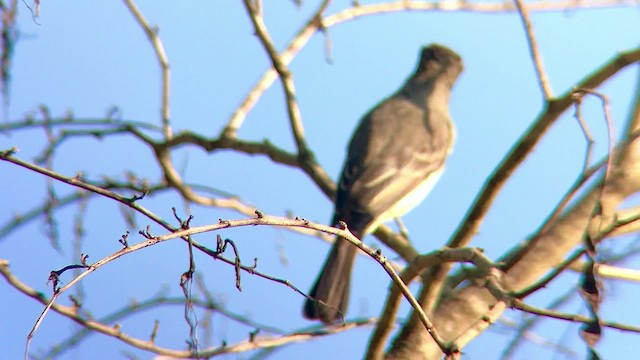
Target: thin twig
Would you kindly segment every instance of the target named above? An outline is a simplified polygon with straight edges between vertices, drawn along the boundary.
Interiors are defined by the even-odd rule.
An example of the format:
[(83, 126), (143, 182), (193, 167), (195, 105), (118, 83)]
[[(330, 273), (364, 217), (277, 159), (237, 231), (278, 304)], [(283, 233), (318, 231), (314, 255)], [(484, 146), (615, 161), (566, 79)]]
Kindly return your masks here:
[[(259, 100), (264, 92), (271, 86), (276, 79), (278, 75), (277, 71), (272, 67), (265, 72), (261, 78), (247, 94), (245, 98), (232, 115), (230, 119), (220, 135), (220, 138), (235, 138), (238, 130), (242, 125), (247, 115)], [(285, 66), (289, 64), (298, 52), (309, 40), (321, 26), (320, 19), (330, 2), (330, 0), (323, 0), (318, 7), (312, 14), (287, 47), (278, 57)]]
[(576, 93), (575, 113), (575, 117), (579, 125), (587, 143), (585, 154), (585, 158), (583, 166), (583, 173), (586, 173), (590, 165), (591, 161), (591, 156), (593, 148), (595, 141), (589, 130), (589, 129), (582, 115), (582, 101), (583, 97), (582, 94)]
[(250, 0), (243, 0), (245, 7), (254, 26), (255, 32), (268, 55), (281, 80), (285, 95), (287, 108), (291, 129), (297, 148), (299, 157), (307, 158), (310, 153), (304, 135), (304, 130), (299, 107), (296, 98), (295, 87), (291, 73), (284, 61), (283, 62), (272, 41), (267, 28), (259, 11), (257, 5)]
[(0, 152), (0, 160), (7, 161), (32, 171), (39, 173), (48, 177), (70, 185), (75, 186), (106, 197), (133, 208), (137, 211), (163, 226), (167, 229), (174, 229), (172, 226), (145, 208), (134, 202), (140, 198), (136, 196), (132, 198), (124, 197), (116, 193), (92, 184), (90, 184), (77, 177), (72, 178), (66, 177), (58, 173), (36, 165), (21, 160), (11, 155), (11, 153), (4, 153)]
[[(511, 359), (513, 354), (517, 349), (522, 340), (527, 338), (528, 331), (541, 322), (544, 318), (536, 316), (528, 318), (524, 318), (521, 324), (517, 326), (516, 333), (514, 337), (509, 342), (503, 351), (501, 356), (501, 360), (506, 360)], [(577, 293), (575, 285), (568, 289), (564, 294), (552, 300), (552, 301), (547, 307), (548, 309), (553, 310), (557, 309), (562, 306), (575, 297)]]
[(125, 4), (138, 23), (143, 29), (153, 48), (160, 66), (162, 79), (161, 112), (161, 118), (164, 136), (167, 141), (173, 137), (173, 131), (170, 122), (170, 104), (171, 74), (169, 61), (162, 41), (158, 34), (158, 28), (151, 26), (133, 0), (124, 0)]
[[(524, 298), (540, 289), (544, 287), (555, 278), (579, 259), (586, 251), (583, 247), (576, 250), (561, 263), (559, 264), (551, 271), (535, 283), (519, 292), (512, 294), (515, 298)], [(592, 241), (597, 244), (614, 232), (616, 228), (625, 226), (627, 224), (632, 223), (640, 219), (640, 214), (636, 214), (636, 216), (632, 216), (627, 218), (614, 221), (607, 227), (600, 230), (598, 234), (594, 234)], [(626, 276), (634, 276), (630, 273), (627, 273)]]
[(62, 126), (66, 127), (97, 126), (120, 126), (125, 125), (151, 131), (157, 131), (161, 130), (158, 126), (141, 121), (101, 118), (72, 118), (70, 119), (65, 117), (59, 118), (53, 118), (46, 120), (37, 120), (29, 118), (24, 120), (5, 123), (0, 123), (0, 132), (7, 131), (15, 132), (17, 130), (21, 130), (35, 128), (41, 128), (44, 126), (55, 127)]
[(566, 192), (547, 218), (543, 222), (543, 226), (539, 232), (545, 231), (548, 227), (552, 226), (553, 222), (560, 216), (570, 202), (582, 187), (590, 179), (600, 170), (605, 163), (605, 161), (600, 161), (599, 163), (581, 173), (575, 181)]
[[(514, 300), (513, 304), (513, 308), (532, 314), (565, 321), (576, 322), (587, 324), (593, 321), (593, 317), (563, 313), (531, 306), (519, 300)], [(610, 328), (628, 332), (640, 333), (640, 327), (613, 322), (601, 321), (600, 325)]]
[(544, 69), (543, 61), (538, 47), (533, 28), (529, 17), (528, 6), (523, 3), (522, 0), (514, 0), (517, 9), (523, 24), (527, 39), (527, 41), (540, 86), (544, 96), (544, 99), (548, 101), (553, 98), (553, 94), (549, 82), (547, 75)]
[(550, 272), (540, 279), (534, 284), (519, 292), (511, 294), (513, 297), (519, 299), (525, 298), (531, 294), (544, 287), (554, 279), (568, 268), (569, 268), (571, 264), (578, 260), (585, 252), (584, 247), (576, 250), (570, 255), (560, 264), (551, 270)]
[[(613, 126), (613, 121), (610, 110), (609, 101), (607, 96), (599, 92), (586, 88), (576, 88), (576, 94), (586, 93), (595, 96), (601, 100), (606, 128), (607, 128), (608, 142), (608, 148), (607, 165), (605, 169), (605, 186), (607, 181), (610, 176), (610, 172), (613, 166), (613, 156), (614, 152), (615, 134)], [(576, 104), (579, 108), (580, 103)], [(575, 113), (579, 114), (578, 109)]]

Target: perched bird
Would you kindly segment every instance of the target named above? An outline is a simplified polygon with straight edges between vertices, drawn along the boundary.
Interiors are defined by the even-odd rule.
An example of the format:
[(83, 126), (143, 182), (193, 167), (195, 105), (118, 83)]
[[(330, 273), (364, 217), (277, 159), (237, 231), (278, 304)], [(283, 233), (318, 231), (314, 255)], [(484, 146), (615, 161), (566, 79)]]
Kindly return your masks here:
[[(348, 152), (338, 185), (333, 220), (334, 225), (343, 220), (355, 237), (362, 238), (384, 222), (404, 214), (420, 203), (427, 195), (443, 172), (446, 158), (451, 151), (455, 137), (455, 128), (450, 118), (449, 105), (451, 89), (463, 69), (461, 57), (446, 47), (434, 44), (423, 48), (417, 68), (398, 91), (377, 105), (362, 118), (350, 141)], [(325, 323), (332, 323), (344, 318), (349, 298), (351, 271), (357, 251), (356, 247), (338, 236), (309, 295), (317, 300), (307, 299), (304, 308), (304, 316), (309, 319), (318, 319)]]

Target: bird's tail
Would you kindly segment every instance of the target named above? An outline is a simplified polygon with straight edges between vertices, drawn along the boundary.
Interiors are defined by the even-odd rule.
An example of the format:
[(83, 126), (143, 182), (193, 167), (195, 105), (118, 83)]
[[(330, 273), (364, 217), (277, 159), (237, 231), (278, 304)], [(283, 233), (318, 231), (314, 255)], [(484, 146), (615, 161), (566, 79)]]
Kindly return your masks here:
[(318, 319), (327, 324), (343, 320), (348, 305), (350, 288), (351, 273), (357, 249), (354, 245), (343, 239), (338, 237), (335, 242), (330, 253), (325, 262), (324, 266), (309, 295), (316, 300), (307, 299), (305, 303), (303, 311), (306, 318), (311, 319)]

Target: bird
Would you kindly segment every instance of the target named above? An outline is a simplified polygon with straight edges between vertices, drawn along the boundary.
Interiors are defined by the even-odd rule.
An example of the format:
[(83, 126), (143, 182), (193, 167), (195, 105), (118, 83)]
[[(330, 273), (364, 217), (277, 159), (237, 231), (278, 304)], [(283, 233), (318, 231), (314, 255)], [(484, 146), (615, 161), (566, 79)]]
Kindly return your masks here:
[[(332, 222), (334, 226), (342, 222), (347, 225), (351, 233), (359, 239), (372, 232), (382, 223), (405, 214), (419, 204), (426, 197), (442, 174), (448, 156), (452, 150), (456, 134), (454, 125), (450, 117), (449, 105), (451, 90), (463, 70), (463, 63), (460, 55), (443, 45), (432, 44), (422, 48), (416, 69), (396, 92), (379, 103), (361, 119), (351, 138), (346, 159), (338, 183)], [(305, 301), (303, 312), (305, 318), (329, 324), (344, 320), (348, 305), (352, 269), (357, 251), (356, 246), (337, 236), (325, 263)]]

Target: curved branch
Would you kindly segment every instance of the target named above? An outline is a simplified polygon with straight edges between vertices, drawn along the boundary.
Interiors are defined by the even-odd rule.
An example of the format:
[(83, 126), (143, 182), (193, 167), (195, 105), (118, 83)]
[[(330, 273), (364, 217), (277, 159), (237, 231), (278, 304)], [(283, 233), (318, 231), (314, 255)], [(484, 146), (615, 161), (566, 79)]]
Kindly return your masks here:
[[(152, 341), (135, 338), (126, 334), (116, 326), (107, 325), (101, 322), (83, 318), (79, 315), (75, 307), (65, 306), (55, 303), (51, 307), (54, 311), (72, 320), (89, 331), (95, 331), (110, 336), (139, 349), (149, 351), (156, 354), (170, 356), (176, 358), (206, 358), (225, 353), (236, 353), (263, 348), (281, 346), (289, 343), (309, 340), (350, 330), (356, 328), (372, 325), (377, 319), (373, 318), (353, 321), (326, 327), (319, 331), (317, 327), (307, 329), (276, 337), (257, 337), (231, 345), (224, 345), (217, 347), (213, 347), (200, 351), (196, 354), (190, 351), (169, 349), (155, 345)], [(24, 294), (35, 299), (43, 304), (48, 304), (49, 300), (41, 293), (23, 283), (10, 272), (8, 260), (0, 259), (0, 275), (15, 288)]]
[[(173, 305), (184, 306), (186, 301), (183, 297), (168, 297), (160, 295), (143, 301), (135, 302), (111, 313), (110, 315), (105, 316), (98, 321), (105, 324), (113, 324), (134, 314), (165, 305)], [(227, 310), (218, 303), (210, 301), (205, 301), (198, 299), (191, 299), (191, 304), (203, 310), (219, 313), (228, 318), (250, 328), (270, 333), (281, 335), (287, 334), (282, 329), (278, 329), (265, 324), (258, 323), (249, 319), (245, 316), (233, 313)], [(91, 330), (87, 328), (83, 328), (59, 343), (51, 346), (48, 352), (43, 354), (42, 358), (49, 359), (53, 359), (76, 346), (88, 336), (92, 334)]]

